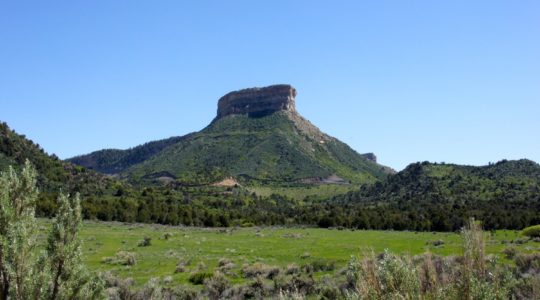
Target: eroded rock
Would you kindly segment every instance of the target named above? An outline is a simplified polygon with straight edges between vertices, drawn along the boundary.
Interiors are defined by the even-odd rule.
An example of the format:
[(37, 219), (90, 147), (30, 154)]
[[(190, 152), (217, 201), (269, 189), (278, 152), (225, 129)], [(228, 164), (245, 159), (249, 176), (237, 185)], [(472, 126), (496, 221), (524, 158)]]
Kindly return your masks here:
[(246, 114), (252, 117), (256, 117), (265, 116), (280, 111), (296, 112), (295, 105), (296, 90), (291, 85), (274, 85), (262, 88), (252, 88), (231, 92), (221, 98), (218, 103), (217, 119), (230, 115), (237, 114)]

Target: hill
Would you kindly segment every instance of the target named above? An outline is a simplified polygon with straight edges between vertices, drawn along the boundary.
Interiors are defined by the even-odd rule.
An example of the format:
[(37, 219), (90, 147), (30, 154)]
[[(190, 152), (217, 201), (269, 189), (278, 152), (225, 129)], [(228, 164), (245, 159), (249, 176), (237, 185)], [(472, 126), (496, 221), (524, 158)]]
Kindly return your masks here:
[[(3, 121), (0, 125), (0, 171), (6, 171), (9, 165), (19, 168), (28, 160), (34, 165), (39, 175), (38, 180), (41, 189), (49, 190), (58, 189), (62, 187), (75, 185), (76, 178), (87, 171), (83, 168), (59, 160), (57, 156), (47, 154), (39, 145), (28, 139), (24, 135), (18, 134), (13, 130)], [(96, 178), (103, 176), (95, 174)]]
[(106, 173), (116, 173), (136, 181), (157, 179), (177, 182), (189, 185), (211, 184), (230, 177), (234, 178), (238, 181), (271, 185), (287, 183), (317, 184), (322, 183), (371, 183), (385, 178), (391, 169), (377, 164), (374, 154), (361, 155), (342, 142), (322, 132), (298, 113), (295, 107), (296, 90), (288, 85), (279, 85), (263, 88), (255, 88), (229, 93), (219, 100), (217, 117), (203, 130), (186, 136), (148, 143), (128, 150), (105, 150), (69, 159), (71, 162)]
[(78, 192), (84, 197), (89, 196), (96, 196), (103, 197), (109, 195), (113, 195), (119, 187), (126, 186), (126, 184), (110, 177), (61, 160), (55, 155), (49, 155), (37, 144), (11, 129), (5, 122), (0, 122), (0, 172), (6, 171), (10, 165), (16, 169), (20, 169), (27, 159), (36, 168), (38, 185), (40, 191), (40, 197), (37, 212), (39, 216), (50, 216), (56, 204), (55, 200), (59, 191), (61, 191), (72, 194)]
[[(355, 186), (331, 185), (337, 188), (332, 194), (318, 190), (329, 185), (312, 186), (315, 192), (301, 193), (308, 197), (295, 200), (275, 193), (282, 187), (271, 186), (263, 187), (268, 190), (262, 195), (253, 194), (253, 188), (238, 187), (234, 178), (226, 178), (226, 182), (233, 183), (193, 187), (182, 185), (150, 186), (146, 185), (132, 186), (120, 180), (60, 160), (53, 155), (49, 155), (36, 144), (10, 129), (5, 123), (0, 123), (0, 171), (5, 171), (8, 165), (14, 165), (17, 169), (27, 158), (36, 166), (41, 193), (37, 209), (38, 216), (52, 216), (55, 206), (55, 199), (59, 189), (69, 193), (78, 192), (82, 193), (84, 218), (111, 221), (157, 223), (174, 225), (217, 226), (285, 225), (317, 225), (321, 227), (332, 227), (341, 226), (350, 228), (431, 231), (458, 231), (470, 216), (483, 221), (485, 229), (519, 229), (540, 223), (540, 165), (529, 160), (505, 161), (481, 167), (429, 163), (425, 162), (411, 164), (404, 170), (372, 184), (363, 185), (355, 191), (339, 195), (335, 195)], [(266, 122), (274, 118), (290, 118), (282, 113), (274, 113), (265, 117), (250, 119), (245, 116), (224, 117), (222, 121), (237, 120)], [(157, 157), (175, 149), (175, 144), (163, 150)], [(202, 131), (211, 136), (213, 126)], [(276, 122), (287, 128), (291, 126), (285, 122)], [(228, 122), (216, 122), (212, 124), (223, 126)], [(153, 158), (143, 163), (153, 162)], [(138, 169), (127, 168), (133, 172)]]
[(330, 205), (362, 211), (365, 218), (362, 222), (367, 222), (375, 228), (411, 229), (420, 230), (456, 230), (462, 227), (465, 220), (471, 216), (484, 221), (484, 226), (491, 229), (508, 228), (520, 229), (528, 225), (540, 223), (540, 165), (530, 160), (523, 159), (514, 161), (503, 160), (497, 163), (479, 167), (450, 164), (440, 164), (424, 162), (411, 164), (404, 170), (388, 177), (385, 181), (362, 187), (358, 191), (334, 197)]
[(497, 163), (479, 167), (450, 164), (441, 164), (424, 162), (411, 164), (404, 170), (390, 177), (384, 182), (363, 190), (365, 196), (378, 200), (390, 201), (394, 200), (407, 201), (411, 200), (418, 201), (429, 199), (431, 201), (441, 201), (455, 203), (494, 201), (509, 202), (519, 199), (531, 199), (539, 196), (540, 186), (540, 165), (532, 161), (524, 159), (513, 161), (504, 160)]
[(161, 151), (165, 148), (180, 141), (186, 137), (171, 137), (171, 138), (150, 142), (144, 144), (127, 150), (111, 149), (106, 149), (93, 152), (87, 155), (80, 156), (67, 160), (75, 164), (83, 166), (101, 173), (110, 174), (116, 174), (122, 172), (131, 166), (144, 161), (148, 159)]

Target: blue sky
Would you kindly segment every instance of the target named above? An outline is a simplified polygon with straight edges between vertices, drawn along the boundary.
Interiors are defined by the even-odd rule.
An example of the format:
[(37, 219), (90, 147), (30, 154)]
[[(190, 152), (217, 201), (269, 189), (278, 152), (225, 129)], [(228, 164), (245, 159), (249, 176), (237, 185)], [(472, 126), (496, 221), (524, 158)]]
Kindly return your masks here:
[(48, 151), (64, 158), (104, 148), (128, 148), (151, 140), (181, 135), (202, 129), (215, 117), (218, 98), (231, 90), (288, 82), (298, 89), (297, 106), (299, 112), (329, 134), (341, 139), (359, 152), (375, 152), (380, 162), (399, 170), (415, 160), (481, 165), (504, 159), (529, 158), (540, 162), (540, 1), (287, 1), (107, 1), (0, 1), (0, 119), (38, 143)]

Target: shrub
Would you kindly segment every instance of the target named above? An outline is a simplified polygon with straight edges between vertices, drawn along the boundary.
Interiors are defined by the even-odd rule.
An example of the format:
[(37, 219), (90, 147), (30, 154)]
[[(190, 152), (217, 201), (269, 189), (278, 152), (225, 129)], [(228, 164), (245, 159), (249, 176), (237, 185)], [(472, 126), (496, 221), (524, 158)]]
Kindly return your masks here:
[(151, 237), (144, 237), (144, 239), (139, 241), (138, 243), (138, 247), (147, 247), (151, 245), (151, 239), (152, 241)]
[(416, 298), (414, 297), (419, 294), (419, 286), (417, 270), (416, 269), (409, 260), (390, 254), (386, 252), (383, 259), (378, 262), (378, 279), (381, 284), (383, 294), (392, 295), (396, 297), (399, 295), (406, 299)]
[(517, 245), (521, 245), (525, 244), (530, 240), (526, 238), (519, 238), (514, 240), (511, 242)]
[(378, 259), (373, 255), (360, 261), (354, 257), (349, 263), (347, 274), (349, 284), (358, 294), (361, 299), (415, 299), (419, 297), (420, 293), (420, 288), (419, 275), (416, 268), (410, 260), (402, 257), (396, 256), (387, 251)]
[(446, 243), (442, 240), (438, 240), (430, 242), (429, 243), (430, 245), (434, 247), (438, 247), (443, 245)]
[(294, 299), (304, 299), (303, 296), (313, 294), (316, 292), (316, 283), (312, 276), (303, 276), (295, 275), (289, 278), (282, 276), (274, 277), (274, 290), (279, 293), (283, 296), (289, 296), (294, 295), (300, 297)]
[(163, 280), (163, 282), (165, 285), (169, 285), (173, 283), (173, 279), (172, 276), (166, 276)]
[(538, 225), (534, 226), (528, 227), (522, 230), (522, 234), (525, 236), (532, 237), (530, 238), (540, 237), (540, 225)]
[(244, 265), (242, 269), (242, 274), (243, 274), (245, 278), (253, 278), (261, 276), (265, 278), (272, 279), (277, 276), (280, 272), (279, 268), (274, 266), (270, 266), (260, 263), (256, 263), (252, 265)]
[(212, 273), (206, 272), (194, 272), (196, 273), (192, 273), (189, 278), (189, 282), (190, 282), (195, 285), (202, 285), (206, 279), (210, 278), (214, 275)]
[(515, 261), (516, 265), (521, 273), (523, 274), (527, 273), (534, 274), (540, 274), (540, 253), (534, 253), (532, 254), (521, 254), (516, 256)]
[(532, 277), (529, 277), (519, 280), (512, 290), (512, 296), (516, 299), (540, 299), (540, 276), (536, 276)]
[(429, 252), (421, 256), (416, 258), (417, 260), (419, 277), (421, 292), (425, 294), (432, 294), (434, 299), (441, 298), (441, 286), (447, 285), (449, 280), (449, 275), (451, 272), (448, 267), (449, 264), (446, 264), (449, 258), (443, 258), (434, 256)]
[(285, 272), (285, 274), (290, 275), (299, 274), (300, 272), (301, 271), (299, 266), (295, 264), (289, 264), (286, 269)]
[(110, 272), (106, 272), (101, 274), (101, 279), (105, 282), (105, 286), (107, 290), (108, 299), (132, 299), (133, 295), (132, 294), (132, 290), (135, 283), (131, 278), (125, 279), (119, 277)]
[(199, 299), (198, 295), (198, 291), (194, 288), (190, 286), (184, 285), (178, 285), (180, 286), (176, 286), (169, 290), (165, 294), (164, 300), (165, 299), (187, 300), (192, 300)]
[(237, 266), (230, 260), (226, 258), (221, 258), (218, 262), (218, 270), (224, 274), (229, 275), (233, 275), (231, 271)]
[(176, 266), (175, 273), (183, 273), (187, 271), (187, 266), (189, 266), (191, 265), (192, 259), (181, 259), (177, 264)]
[(323, 277), (322, 277), (320, 282), (317, 286), (317, 290), (316, 292), (320, 297), (320, 299), (338, 299), (342, 298), (341, 296), (341, 292), (339, 288), (339, 285), (329, 276), (325, 276)]
[(114, 265), (118, 265), (131, 266), (136, 264), (136, 254), (131, 252), (124, 251), (120, 251), (116, 253), (114, 257), (105, 257), (102, 259), (102, 263)]
[(204, 281), (204, 293), (212, 300), (223, 299), (225, 291), (226, 291), (230, 288), (230, 284), (223, 274), (217, 271), (214, 275)]
[(207, 268), (206, 264), (202, 261), (201, 261), (197, 264), (196, 269), (199, 272), (207, 270)]
[(230, 259), (226, 258), (220, 258), (218, 262), (218, 267), (220, 267), (220, 268), (233, 263)]
[(226, 299), (267, 299), (275, 291), (271, 286), (267, 285), (261, 277), (257, 277), (251, 282), (241, 286), (238, 286), (231, 290), (228, 294)]
[(319, 259), (316, 259), (311, 262), (304, 265), (303, 268), (306, 273), (315, 272), (323, 272), (331, 271), (335, 270), (335, 261)]
[(79, 236), (79, 231), (82, 220), (80, 200), (78, 194), (72, 198), (60, 193), (57, 199), (57, 211), (48, 234), (47, 241), (43, 250), (39, 253), (38, 242), (40, 231), (35, 217), (36, 205), (39, 195), (37, 184), (37, 174), (33, 167), (27, 159), (20, 174), (10, 167), (7, 172), (0, 173), (0, 298), (5, 299), (91, 299), (103, 297), (103, 285), (100, 279), (90, 274), (82, 262), (81, 242)]
[(512, 259), (516, 256), (517, 252), (516, 248), (512, 247), (506, 247), (502, 252), (505, 256), (508, 259)]
[(155, 278), (151, 278), (136, 295), (135, 299), (164, 299), (163, 294), (163, 288), (160, 283), (159, 279)]

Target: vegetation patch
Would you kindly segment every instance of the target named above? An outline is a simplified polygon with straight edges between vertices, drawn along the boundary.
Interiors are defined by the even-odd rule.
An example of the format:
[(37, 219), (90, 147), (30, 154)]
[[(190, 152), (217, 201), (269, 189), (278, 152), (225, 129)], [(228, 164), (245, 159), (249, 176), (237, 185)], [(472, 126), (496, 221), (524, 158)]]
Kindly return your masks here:
[(540, 225), (535, 225), (537, 226), (526, 227), (528, 228), (523, 229), (522, 234), (531, 238), (540, 238)]
[(196, 273), (192, 273), (189, 277), (189, 282), (190, 282), (195, 285), (202, 285), (206, 279), (210, 278), (214, 275), (212, 273), (206, 272), (194, 272)]
[(102, 259), (102, 263), (112, 265), (117, 265), (132, 266), (136, 264), (137, 263), (136, 254), (132, 252), (124, 251), (118, 251), (115, 256), (111, 257), (105, 257)]

